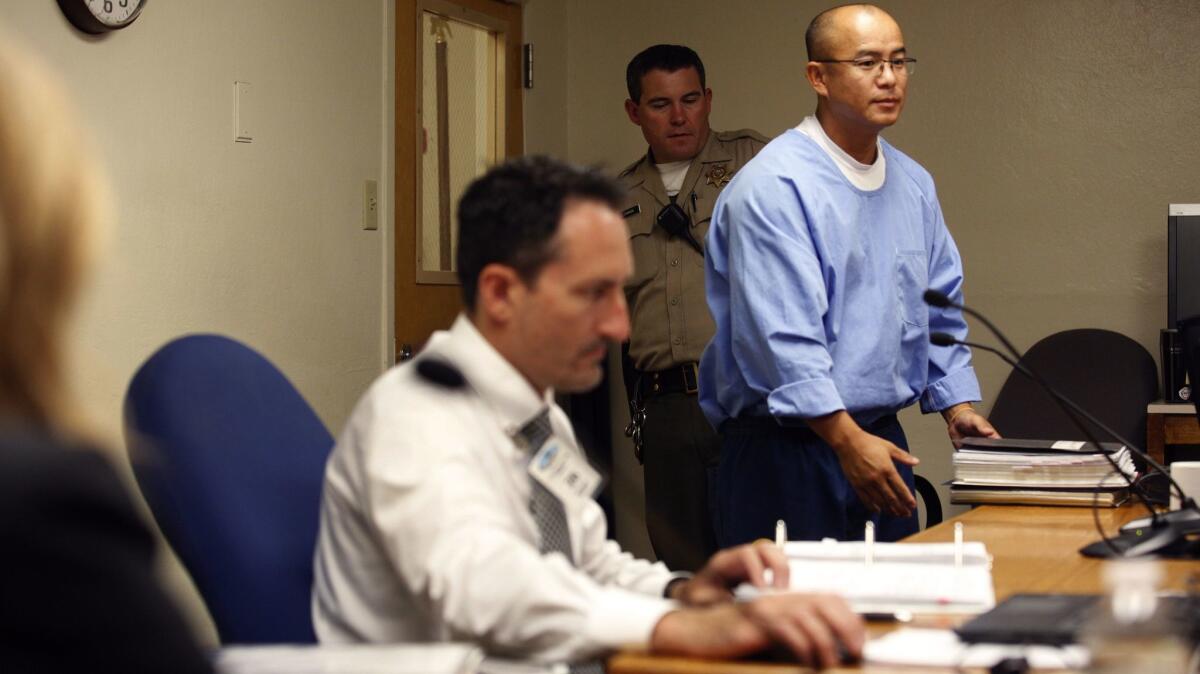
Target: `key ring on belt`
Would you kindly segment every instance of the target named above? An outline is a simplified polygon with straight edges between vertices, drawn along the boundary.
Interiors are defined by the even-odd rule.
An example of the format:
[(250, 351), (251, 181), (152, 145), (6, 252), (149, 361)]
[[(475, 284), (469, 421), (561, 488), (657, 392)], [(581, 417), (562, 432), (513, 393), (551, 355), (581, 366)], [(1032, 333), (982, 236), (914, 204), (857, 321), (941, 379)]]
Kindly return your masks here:
[(624, 435), (632, 440), (634, 448), (634, 454), (639, 464), (643, 464), (643, 444), (642, 431), (646, 418), (645, 405), (641, 390), (641, 377), (639, 376), (633, 388), (633, 396), (629, 399), (630, 421), (624, 430)]

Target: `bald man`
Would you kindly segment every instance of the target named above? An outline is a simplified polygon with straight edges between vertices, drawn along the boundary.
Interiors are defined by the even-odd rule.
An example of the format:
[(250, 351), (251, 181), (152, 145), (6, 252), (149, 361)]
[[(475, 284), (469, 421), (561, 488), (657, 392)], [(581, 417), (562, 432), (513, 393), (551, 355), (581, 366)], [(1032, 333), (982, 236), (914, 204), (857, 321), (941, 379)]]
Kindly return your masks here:
[(995, 430), (970, 404), (981, 396), (968, 347), (931, 347), (930, 332), (944, 332), (964, 341), (968, 330), (960, 311), (927, 307), (921, 297), (931, 287), (961, 302), (963, 275), (960, 257), (944, 222), (931, 175), (879, 136), (900, 117), (914, 64), (897, 21), (876, 6), (858, 4), (833, 8), (815, 17), (806, 32), (807, 80), (819, 99), (815, 113), (770, 143), (734, 178), (717, 202), (706, 246), (707, 299), (717, 327), (700, 365), (700, 400), (705, 414), (724, 436), (716, 489), (717, 536), (722, 547), (771, 535), (776, 520), (785, 519), (792, 539), (862, 539), (866, 522), (873, 521), (880, 540), (895, 540), (917, 531), (911, 457), (896, 412), (919, 401), (923, 413), (941, 411), (954, 444), (969, 436), (996, 436)]

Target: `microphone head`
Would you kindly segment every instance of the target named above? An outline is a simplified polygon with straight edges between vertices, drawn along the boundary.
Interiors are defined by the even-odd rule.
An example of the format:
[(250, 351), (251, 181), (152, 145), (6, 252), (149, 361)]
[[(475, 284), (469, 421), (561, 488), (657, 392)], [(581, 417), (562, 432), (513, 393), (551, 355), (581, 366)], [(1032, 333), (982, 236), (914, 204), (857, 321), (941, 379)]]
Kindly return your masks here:
[(923, 293), (923, 299), (927, 305), (939, 308), (945, 308), (953, 305), (949, 297), (939, 291), (929, 288)]
[(455, 390), (463, 388), (466, 382), (464, 376), (458, 368), (446, 361), (430, 357), (417, 361), (416, 369), (419, 376), (428, 382), (446, 389)]
[(929, 334), (929, 339), (932, 344), (938, 346), (951, 346), (959, 343), (959, 341), (953, 336), (947, 333), (941, 332), (933, 332)]

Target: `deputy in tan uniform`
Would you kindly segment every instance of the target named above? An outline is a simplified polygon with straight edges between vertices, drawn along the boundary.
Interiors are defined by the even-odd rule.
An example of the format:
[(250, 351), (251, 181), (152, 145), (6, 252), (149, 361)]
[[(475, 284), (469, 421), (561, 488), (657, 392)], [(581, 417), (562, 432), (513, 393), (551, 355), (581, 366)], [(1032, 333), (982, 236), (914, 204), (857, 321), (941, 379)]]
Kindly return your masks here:
[(703, 245), (716, 198), (735, 173), (769, 141), (756, 131), (711, 132), (709, 125), (712, 91), (706, 87), (704, 66), (695, 51), (679, 45), (654, 45), (635, 56), (626, 69), (629, 98), (624, 104), (631, 122), (640, 127), (649, 147), (648, 153), (621, 172), (619, 179), (629, 190), (624, 209), (636, 269), (625, 288), (633, 325), (625, 371), (633, 421), (629, 429), (644, 467), (647, 527), (656, 553), (672, 570), (697, 570), (716, 548), (708, 502), (708, 473), (719, 461), (720, 441), (699, 408), (697, 397), (697, 362), (715, 330), (705, 299)]

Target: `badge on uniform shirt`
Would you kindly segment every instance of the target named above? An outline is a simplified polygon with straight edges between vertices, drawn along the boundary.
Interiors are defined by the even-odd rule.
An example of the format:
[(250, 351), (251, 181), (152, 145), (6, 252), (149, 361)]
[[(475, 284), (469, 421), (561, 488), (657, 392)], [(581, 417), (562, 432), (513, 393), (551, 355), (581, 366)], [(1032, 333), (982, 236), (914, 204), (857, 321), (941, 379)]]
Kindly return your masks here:
[(706, 177), (708, 185), (715, 187), (719, 189), (725, 186), (732, 179), (732, 174), (728, 169), (727, 164), (723, 163), (719, 164), (715, 164), (710, 167)]
[(599, 490), (601, 483), (600, 475), (581, 455), (551, 436), (532, 459), (527, 469), (530, 476), (562, 501), (564, 505), (577, 505), (580, 501), (591, 500)]
[(641, 213), (640, 203), (626, 209), (622, 213), (622, 217), (627, 218)]

